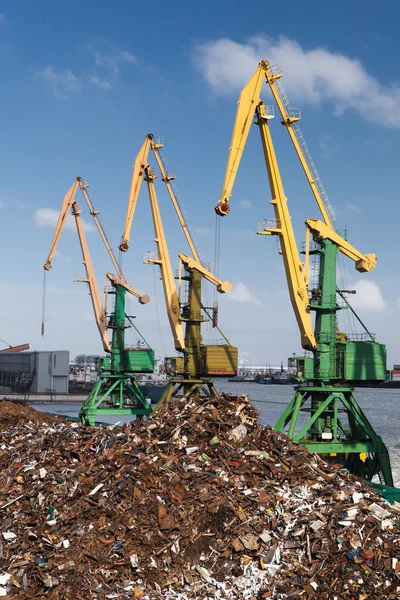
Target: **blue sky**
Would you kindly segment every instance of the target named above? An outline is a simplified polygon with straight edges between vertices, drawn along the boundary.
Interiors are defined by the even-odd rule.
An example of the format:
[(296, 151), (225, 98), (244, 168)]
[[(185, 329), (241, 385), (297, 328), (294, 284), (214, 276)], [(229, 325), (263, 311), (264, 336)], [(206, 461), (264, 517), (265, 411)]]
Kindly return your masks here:
[[(2, 291), (0, 337), (13, 345), (27, 341), (34, 349), (69, 349), (72, 354), (102, 352), (85, 285), (73, 282), (82, 269), (77, 237), (71, 222), (64, 232), (47, 283), (46, 338), (40, 338), (42, 273), (53, 233), (55, 217), (65, 193), (78, 174), (89, 181), (92, 202), (101, 208), (101, 220), (115, 248), (122, 233), (133, 160), (147, 132), (164, 137), (164, 157), (170, 170), (175, 171), (178, 191), (203, 256), (213, 259), (215, 218), (213, 208), (220, 194), (238, 94), (260, 59), (266, 58), (283, 65), (284, 82), (293, 106), (302, 108), (302, 129), (336, 213), (339, 229), (347, 225), (352, 243), (362, 251), (378, 254), (378, 269), (367, 275), (359, 275), (347, 260), (349, 282), (359, 291), (354, 303), (369, 328), (389, 347), (389, 363), (400, 362), (399, 333), (400, 285), (397, 270), (400, 249), (398, 203), (400, 104), (397, 25), (400, 15), (398, 3), (387, 4), (384, 11), (377, 2), (296, 3), (290, 1), (271, 7), (259, 2), (234, 8), (231, 2), (153, 2), (148, 8), (132, 1), (38, 2), (0, 2), (1, 133), (3, 146), (0, 185), (3, 251), (0, 258)], [(221, 222), (221, 277), (233, 282), (233, 292), (220, 299), (220, 326), (248, 360), (277, 363), (300, 349), (299, 336), (289, 301), (282, 265), (274, 240), (256, 234), (258, 221), (272, 214), (269, 189), (258, 133), (254, 128), (250, 135), (233, 193), (231, 214)], [(147, 197), (144, 188), (133, 225), (130, 253), (123, 257), (123, 268), (131, 284), (152, 297), (152, 303), (143, 307), (132, 301), (130, 311), (137, 316), (137, 325), (159, 356), (173, 351), (158, 272), (142, 262), (144, 253), (155, 249)], [(299, 243), (304, 239), (304, 220), (319, 215), (286, 132), (277, 120), (271, 125), (286, 192)], [(162, 187), (158, 186), (173, 265), (178, 253), (188, 251)], [(105, 271), (111, 268), (96, 233), (88, 225), (87, 234), (99, 283), (102, 288)], [(266, 85), (262, 94), (265, 103), (273, 103)]]

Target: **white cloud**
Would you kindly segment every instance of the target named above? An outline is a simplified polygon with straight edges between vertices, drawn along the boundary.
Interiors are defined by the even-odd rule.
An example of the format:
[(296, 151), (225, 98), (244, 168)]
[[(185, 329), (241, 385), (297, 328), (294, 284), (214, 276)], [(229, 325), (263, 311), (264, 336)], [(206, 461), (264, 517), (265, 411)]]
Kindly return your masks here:
[(345, 203), (345, 208), (351, 212), (358, 214), (362, 212), (361, 208), (358, 206), (354, 204), (350, 203)]
[(252, 204), (250, 200), (244, 199), (246, 200), (242, 200), (237, 204), (243, 208), (248, 209), (252, 208)]
[(236, 302), (257, 304), (255, 305), (261, 306), (262, 302), (251, 292), (243, 282), (239, 282), (237, 283), (233, 283), (231, 291), (227, 294), (226, 298), (230, 300)]
[(88, 81), (92, 84), (102, 89), (109, 89), (113, 86), (109, 80), (99, 78), (96, 74), (91, 76), (90, 75)]
[(348, 57), (321, 47), (308, 50), (303, 49), (297, 41), (282, 37), (277, 39), (264, 35), (252, 36), (246, 43), (238, 43), (226, 37), (196, 45), (194, 52), (194, 63), (208, 85), (218, 94), (237, 93), (256, 69), (260, 59), (268, 59), (272, 65), (282, 65), (284, 69), (283, 85), (287, 91), (295, 96), (296, 100), (317, 104), (327, 101), (333, 103), (334, 113), (339, 116), (349, 109), (356, 110), (364, 119), (391, 127), (400, 128), (400, 83), (383, 84), (366, 70), (358, 59)]
[(119, 57), (120, 55), (120, 60), (124, 61), (128, 63), (133, 64), (137, 62), (137, 60), (135, 56), (127, 51), (121, 51)]
[(319, 144), (322, 156), (326, 158), (330, 158), (331, 156), (332, 137), (328, 134), (322, 134), (320, 140)]
[(6, 205), (5, 204), (4, 200), (0, 198), (0, 208), (2, 208)]
[(118, 74), (120, 69), (121, 64), (135, 64), (137, 61), (136, 57), (131, 53), (127, 51), (122, 51), (115, 47), (107, 43), (108, 44), (103, 44), (104, 50), (87, 43), (86, 47), (93, 52), (95, 62), (98, 67), (103, 68), (115, 74)]
[(379, 287), (374, 281), (359, 280), (352, 284), (352, 286), (357, 293), (350, 299), (352, 307), (356, 310), (363, 310), (371, 312), (383, 312), (385, 309), (385, 303)]
[[(34, 216), (34, 220), (36, 225), (40, 227), (50, 227), (55, 228), (59, 215), (59, 211), (54, 209), (48, 208), (40, 208), (35, 211)], [(85, 232), (88, 233), (94, 231), (95, 227), (92, 223), (88, 222), (81, 218), (82, 223), (84, 227)], [(76, 231), (76, 226), (74, 221), (67, 216), (67, 220), (65, 224), (65, 229)]]
[(3, 13), (0, 13), (0, 25), (3, 24), (7, 23), (7, 19)]
[(58, 69), (49, 64), (48, 66), (39, 71), (39, 74), (42, 79), (50, 89), (55, 96), (62, 97), (66, 97), (69, 93), (76, 92), (80, 89), (80, 80), (68, 69)]

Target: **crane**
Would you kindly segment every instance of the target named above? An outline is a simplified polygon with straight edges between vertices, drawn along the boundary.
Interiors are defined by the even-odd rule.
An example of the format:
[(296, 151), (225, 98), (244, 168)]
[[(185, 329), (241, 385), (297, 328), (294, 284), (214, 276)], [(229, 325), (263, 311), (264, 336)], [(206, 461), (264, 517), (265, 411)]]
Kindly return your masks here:
[[(258, 234), (278, 236), (292, 305), (300, 331), (302, 347), (313, 354), (297, 359), (299, 384), (294, 396), (274, 427), (279, 431), (286, 430), (290, 438), (317, 453), (339, 457), (352, 472), (370, 480), (375, 476), (387, 485), (393, 486), (389, 455), (382, 438), (378, 436), (354, 397), (351, 381), (383, 381), (386, 377), (386, 347), (379, 344), (357, 316), (365, 331), (354, 339), (338, 330), (337, 313), (346, 307), (354, 313), (346, 297), (346, 291), (340, 290), (337, 284), (336, 264), (338, 252), (353, 260), (357, 272), (368, 272), (376, 267), (376, 255), (361, 253), (336, 231), (333, 225), (333, 215), (328, 198), (297, 123), (300, 116), (289, 111), (287, 97), (267, 61), (262, 61), (240, 94), (221, 196), (215, 209), (218, 215), (225, 216), (230, 212), (230, 198), (242, 155), (254, 117), (259, 129), (275, 215), (275, 219), (268, 219), (259, 224)], [(305, 262), (300, 258), (270, 130), (270, 122), (274, 115), (273, 107), (265, 106), (260, 97), (264, 76), (271, 88), (322, 216), (322, 220), (306, 219)], [(316, 287), (309, 290), (310, 255), (319, 259), (319, 273)], [(299, 411), (309, 411), (310, 417), (305, 425), (299, 426)], [(311, 312), (315, 313), (315, 322), (313, 327)], [(348, 419), (348, 425), (344, 423), (343, 415)]]
[(1, 349), (0, 348), (0, 353), (4, 353), (21, 352), (27, 350), (29, 350), (30, 346), (30, 345), (26, 343), (14, 346), (9, 345), (8, 343), (3, 340), (0, 339), (1, 342), (7, 345), (7, 348)]
[[(146, 304), (150, 298), (136, 291), (126, 280), (117, 262), (98, 218), (98, 212), (94, 209), (87, 192), (88, 185), (78, 176), (65, 196), (62, 205), (48, 256), (44, 266), (45, 271), (52, 269), (52, 263), (60, 237), (70, 210), (74, 216), (85, 269), (85, 277), (77, 280), (88, 284), (95, 319), (104, 351), (110, 355), (100, 358), (98, 378), (88, 397), (81, 406), (80, 417), (84, 424), (95, 425), (96, 415), (119, 415), (124, 414), (141, 416), (150, 414), (151, 408), (135, 379), (135, 372), (154, 372), (154, 351), (146, 344), (147, 348), (125, 348), (125, 340), (126, 320), (137, 330), (132, 320), (125, 312), (125, 297), (127, 292), (137, 298), (140, 304)], [(91, 212), (108, 253), (118, 274), (106, 273), (106, 299), (103, 305), (80, 215), (81, 211), (75, 198), (78, 188), (81, 190)], [(111, 314), (107, 314), (107, 298), (109, 294), (115, 295), (114, 309)], [(108, 333), (111, 328), (112, 333), (111, 340)]]
[[(176, 372), (157, 408), (174, 396), (181, 392), (187, 397), (196, 392), (208, 397), (218, 397), (218, 393), (210, 376), (235, 374), (237, 370), (238, 351), (226, 338), (218, 328), (223, 337), (223, 344), (206, 344), (202, 342), (201, 325), (208, 320), (205, 315), (216, 325), (215, 312), (210, 318), (210, 312), (214, 307), (206, 307), (202, 300), (202, 281), (205, 280), (214, 285), (219, 293), (226, 293), (232, 288), (228, 281), (222, 281), (203, 265), (171, 183), (173, 179), (167, 172), (159, 151), (163, 144), (152, 135), (148, 134), (134, 162), (132, 178), (125, 223), (120, 249), (126, 252), (129, 246), (131, 226), (142, 182), (146, 181), (152, 214), (157, 252), (148, 254), (144, 259), (147, 264), (159, 265), (160, 269), (166, 307), (175, 349), (184, 356), (177, 362)], [(192, 255), (179, 254), (178, 291), (176, 287), (159, 205), (154, 182), (157, 177), (155, 172), (148, 163), (148, 157), (151, 149), (161, 173), (162, 180), (166, 187)], [(182, 281), (188, 281), (188, 292), (186, 302), (182, 298)]]

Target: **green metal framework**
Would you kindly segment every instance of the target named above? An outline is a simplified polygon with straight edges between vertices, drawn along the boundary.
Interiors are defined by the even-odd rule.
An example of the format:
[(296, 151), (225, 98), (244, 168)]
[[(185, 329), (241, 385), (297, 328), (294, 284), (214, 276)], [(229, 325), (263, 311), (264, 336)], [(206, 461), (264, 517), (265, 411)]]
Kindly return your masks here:
[[(112, 331), (111, 356), (103, 359), (96, 384), (87, 398), (82, 404), (79, 414), (82, 424), (95, 425), (96, 415), (135, 415), (140, 417), (148, 415), (152, 412), (151, 406), (137, 384), (135, 378), (135, 355), (139, 350), (125, 348), (126, 313), (125, 309), (126, 289), (120, 285), (113, 284), (115, 299), (114, 309), (109, 318), (108, 326)], [(143, 352), (147, 353), (147, 364), (151, 365), (154, 370), (154, 351), (149, 348)]]
[[(275, 425), (277, 431), (287, 431), (288, 436), (296, 443), (304, 445), (312, 452), (322, 454), (329, 460), (339, 461), (353, 473), (370, 481), (376, 476), (387, 486), (394, 486), (388, 451), (381, 437), (376, 433), (353, 395), (353, 389), (346, 383), (340, 385), (344, 377), (341, 358), (346, 352), (346, 335), (338, 334), (337, 325), (337, 312), (343, 308), (337, 301), (337, 279), (336, 264), (338, 248), (331, 240), (322, 240), (317, 251), (320, 261), (318, 289), (311, 292), (310, 309), (316, 312), (315, 325), (315, 337), (318, 345), (314, 353), (314, 374), (307, 384), (298, 386), (293, 398)], [(378, 380), (381, 376), (381, 369), (367, 373), (370, 380)], [(370, 337), (371, 352), (384, 348)], [(301, 413), (309, 413), (309, 417), (305, 423), (300, 419)], [(359, 342), (349, 342), (352, 352)], [(364, 351), (361, 362), (366, 360)], [(353, 379), (357, 379), (355, 370)]]

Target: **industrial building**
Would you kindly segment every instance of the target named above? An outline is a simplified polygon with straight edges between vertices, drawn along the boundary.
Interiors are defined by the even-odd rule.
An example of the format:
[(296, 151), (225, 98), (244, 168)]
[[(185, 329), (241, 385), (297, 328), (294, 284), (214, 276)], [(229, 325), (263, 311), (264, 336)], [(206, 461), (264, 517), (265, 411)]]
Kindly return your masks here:
[(393, 381), (400, 381), (400, 365), (398, 364), (394, 364), (393, 366), (393, 370), (392, 370), (390, 379)]
[(70, 356), (68, 351), (31, 351), (27, 352), (16, 352), (0, 353), (0, 393), (6, 394), (9, 393), (68, 393), (69, 363)]

